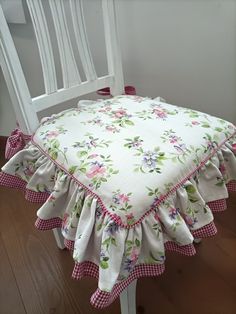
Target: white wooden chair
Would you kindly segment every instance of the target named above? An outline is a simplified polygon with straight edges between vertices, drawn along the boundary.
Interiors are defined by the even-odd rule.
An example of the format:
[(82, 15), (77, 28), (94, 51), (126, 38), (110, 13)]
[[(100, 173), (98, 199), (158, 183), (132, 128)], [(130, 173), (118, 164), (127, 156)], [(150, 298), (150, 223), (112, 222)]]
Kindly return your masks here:
[[(71, 35), (68, 28), (67, 19), (63, 0), (48, 0), (49, 5), (54, 25), (59, 52), (63, 82), (63, 88), (58, 89), (55, 64), (53, 52), (51, 37), (49, 30), (42, 0), (26, 0), (32, 21), (36, 37), (42, 66), (45, 90), (45, 93), (36, 97), (31, 96), (17, 53), (2, 9), (0, 5), (0, 62), (14, 109), (21, 130), (26, 134), (32, 134), (39, 124), (38, 112), (61, 103), (98, 90), (109, 86), (112, 96), (123, 94), (124, 87), (121, 57), (117, 33), (116, 24), (114, 2), (113, 0), (102, 0), (102, 5), (106, 48), (108, 68), (108, 75), (101, 77), (97, 76), (89, 46), (88, 37), (86, 32), (82, 0), (69, 0), (70, 16), (72, 20), (74, 35), (76, 40), (77, 52), (80, 57), (84, 72), (87, 80), (82, 83), (71, 42)], [(135, 294), (136, 280), (121, 294), (121, 306), (122, 314), (135, 314)], [(64, 245), (61, 234), (59, 229), (54, 229), (54, 233), (58, 247), (63, 249)]]

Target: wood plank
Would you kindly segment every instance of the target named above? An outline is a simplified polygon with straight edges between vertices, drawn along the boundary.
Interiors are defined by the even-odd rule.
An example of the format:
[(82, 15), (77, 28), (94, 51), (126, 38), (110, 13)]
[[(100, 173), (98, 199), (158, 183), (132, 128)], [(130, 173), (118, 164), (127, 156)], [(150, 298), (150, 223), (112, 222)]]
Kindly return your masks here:
[[(73, 260), (69, 252), (59, 250), (56, 246), (52, 232), (40, 232), (33, 227), (36, 215), (36, 211), (39, 206), (25, 201), (21, 192), (8, 189), (0, 188), (0, 207), (1, 215), (0, 226), (1, 230), (0, 247), (2, 240), (6, 249), (5, 254), (0, 251), (0, 269), (12, 269), (7, 278), (15, 276), (17, 288), (19, 289), (26, 313), (32, 314), (49, 313), (69, 313), (97, 314), (102, 312), (93, 308), (89, 302), (90, 297), (97, 287), (97, 281), (88, 277), (78, 281), (70, 279), (73, 267)], [(137, 314), (184, 314), (235, 313), (236, 305), (236, 213), (235, 209), (236, 199), (235, 195), (230, 195), (228, 210), (216, 216), (218, 235), (211, 239), (204, 239), (201, 244), (196, 246), (197, 250), (197, 255), (193, 257), (186, 257), (172, 253), (167, 253), (166, 271), (163, 275), (155, 278), (145, 278), (138, 280), (137, 295)], [(3, 303), (4, 308), (11, 308), (12, 304), (19, 304), (19, 297), (11, 280), (7, 281), (0, 279), (0, 291), (8, 289), (13, 291), (11, 299), (4, 298)], [(111, 306), (103, 310), (103, 314), (120, 314), (119, 300), (116, 300)]]
[[(25, 295), (22, 297), (28, 306), (27, 311), (30, 313), (47, 313), (51, 311), (57, 313), (66, 313), (67, 310), (70, 313), (81, 313), (78, 305), (67, 291), (67, 286), (58, 270), (58, 265), (53, 262), (48, 249), (38, 236), (39, 232), (34, 228), (34, 224), (30, 216), (25, 216), (26, 210), (33, 211), (36, 217), (35, 206), (23, 200), (22, 193), (12, 190), (7, 193), (11, 195), (10, 199), (5, 197), (3, 193), (2, 201), (7, 203), (7, 212), (12, 223), (11, 234), (2, 225), (8, 245), (7, 248), (9, 257), (20, 289), (25, 291)], [(17, 239), (17, 243), (10, 240), (13, 237)], [(15, 204), (23, 204), (22, 208)], [(7, 215), (3, 214), (3, 222)], [(28, 297), (30, 293), (34, 293), (32, 297)], [(34, 305), (30, 303), (33, 300)], [(66, 251), (61, 253), (67, 254)], [(30, 288), (28, 283), (30, 283)]]
[(0, 289), (0, 312), (3, 313), (20, 314), (24, 314), (26, 313), (16, 281), (5, 249), (4, 243), (0, 233), (0, 276), (1, 280)]

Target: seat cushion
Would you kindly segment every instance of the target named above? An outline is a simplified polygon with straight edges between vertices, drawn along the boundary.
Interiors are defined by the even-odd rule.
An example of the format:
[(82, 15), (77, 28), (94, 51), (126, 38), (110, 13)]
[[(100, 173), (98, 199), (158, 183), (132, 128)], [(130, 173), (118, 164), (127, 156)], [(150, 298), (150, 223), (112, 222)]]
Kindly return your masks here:
[[(146, 98), (134, 96), (120, 96), (112, 99), (99, 101), (84, 105), (80, 104), (77, 109), (71, 109), (54, 116), (41, 124), (33, 137), (33, 143), (38, 147), (63, 169), (70, 174), (84, 187), (98, 196), (101, 206), (111, 213), (116, 215), (124, 225), (132, 225), (138, 222), (151, 208), (159, 203), (181, 183), (206, 162), (216, 151), (235, 131), (234, 125), (221, 119), (199, 112)], [(221, 181), (222, 175), (219, 171), (218, 176)]]
[(195, 255), (194, 237), (204, 237), (216, 235), (212, 212), (226, 209), (227, 188), (236, 189), (236, 144), (235, 127), (227, 121), (199, 112), (147, 98), (132, 96), (119, 96), (111, 99), (79, 104), (78, 108), (64, 111), (49, 118), (44, 119), (26, 147), (9, 160), (0, 173), (0, 185), (25, 189), (27, 199), (34, 201), (45, 201), (37, 213), (36, 227), (45, 230), (61, 227), (66, 246), (73, 250), (75, 265), (72, 277), (79, 279), (88, 275), (99, 278), (98, 288), (91, 298), (92, 305), (104, 307), (110, 304), (131, 281), (142, 276), (158, 276), (164, 271), (165, 249), (188, 255)]

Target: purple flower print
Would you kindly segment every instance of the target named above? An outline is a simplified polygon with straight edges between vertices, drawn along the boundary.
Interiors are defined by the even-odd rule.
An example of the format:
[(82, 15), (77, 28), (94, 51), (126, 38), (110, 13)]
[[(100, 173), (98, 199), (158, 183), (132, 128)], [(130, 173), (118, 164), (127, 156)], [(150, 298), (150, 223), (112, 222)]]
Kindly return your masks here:
[(156, 167), (157, 161), (157, 157), (158, 157), (156, 153), (154, 152), (149, 151), (145, 152), (145, 153), (143, 157), (143, 164), (149, 168), (153, 168), (152, 169)]
[(110, 224), (106, 227), (106, 232), (111, 236), (112, 236), (119, 230), (119, 226), (114, 222)]
[(135, 262), (137, 262), (129, 258), (127, 258), (124, 262), (124, 270), (125, 270), (129, 272), (131, 272), (133, 269), (135, 265)]
[(184, 154), (186, 149), (186, 145), (184, 144), (177, 144), (179, 145), (174, 145), (174, 147), (177, 151), (179, 154)]
[(173, 220), (175, 220), (178, 215), (178, 209), (174, 208), (170, 208), (169, 211), (169, 217)]

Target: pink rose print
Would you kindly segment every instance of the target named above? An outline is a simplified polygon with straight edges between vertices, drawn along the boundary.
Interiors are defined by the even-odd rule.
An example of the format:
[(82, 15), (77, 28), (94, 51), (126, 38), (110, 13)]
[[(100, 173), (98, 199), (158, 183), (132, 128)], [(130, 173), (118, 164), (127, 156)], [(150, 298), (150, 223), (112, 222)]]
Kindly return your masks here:
[(192, 120), (192, 125), (199, 125), (200, 123), (199, 122), (194, 120), (193, 122)]
[(28, 164), (24, 171), (24, 174), (27, 176), (31, 176), (34, 172), (34, 165), (32, 164)]
[(225, 174), (226, 170), (225, 165), (223, 164), (221, 164), (219, 168), (220, 172), (223, 174)]
[(65, 213), (63, 219), (62, 224), (62, 228), (65, 229), (67, 223), (68, 217), (69, 219), (69, 214), (67, 213)]
[(154, 217), (156, 221), (158, 221), (159, 223), (160, 219), (159, 216), (156, 212), (154, 216)]
[(92, 178), (96, 176), (97, 175), (102, 175), (106, 172), (106, 168), (100, 163), (96, 161), (97, 162), (94, 162), (92, 167), (91, 167), (89, 172), (85, 175), (89, 178)]
[(236, 152), (236, 143), (232, 144), (232, 149), (235, 154)]
[(122, 109), (118, 109), (120, 110), (114, 111), (114, 114), (116, 118), (121, 118), (127, 115), (127, 114), (126, 110)]
[(196, 218), (192, 218), (188, 216), (185, 215), (185, 220), (187, 224), (191, 227), (195, 226), (194, 225), (197, 221), (197, 219)]
[(126, 216), (127, 220), (127, 224), (130, 225), (132, 225), (135, 221), (135, 219), (133, 213), (128, 214)]
[(57, 137), (59, 135), (59, 131), (49, 131), (46, 135), (47, 138), (49, 139)]
[(92, 159), (97, 157), (99, 155), (97, 154), (92, 154), (87, 157), (90, 159)]
[(139, 251), (135, 248), (133, 248), (130, 258), (133, 262), (137, 260), (139, 255), (138, 252)]
[(124, 203), (129, 201), (129, 197), (128, 196), (124, 194), (120, 194), (119, 197), (120, 201)]
[(154, 110), (153, 108), (153, 113), (156, 114), (157, 117), (163, 119), (167, 118), (167, 115), (163, 110), (155, 108)]

